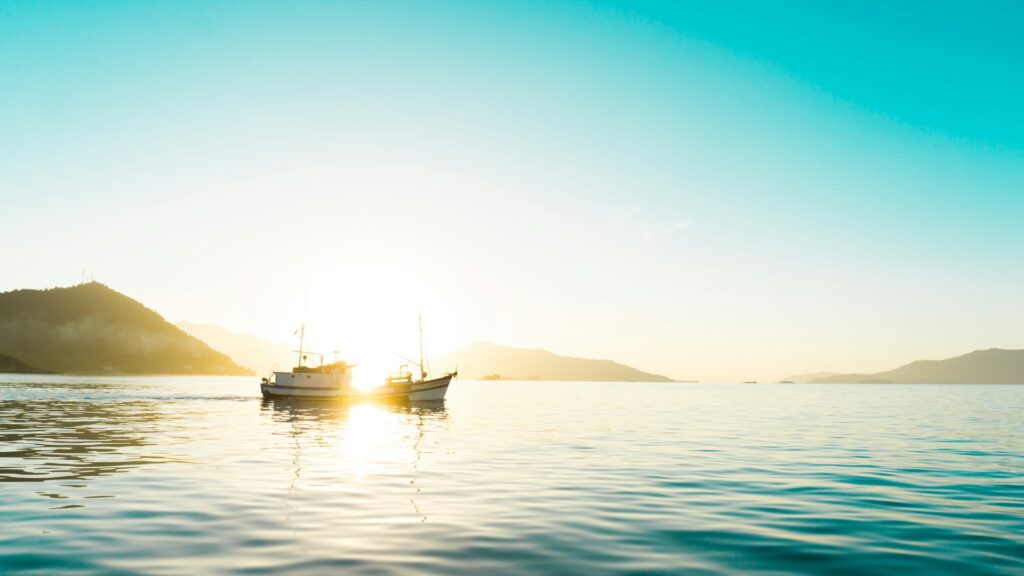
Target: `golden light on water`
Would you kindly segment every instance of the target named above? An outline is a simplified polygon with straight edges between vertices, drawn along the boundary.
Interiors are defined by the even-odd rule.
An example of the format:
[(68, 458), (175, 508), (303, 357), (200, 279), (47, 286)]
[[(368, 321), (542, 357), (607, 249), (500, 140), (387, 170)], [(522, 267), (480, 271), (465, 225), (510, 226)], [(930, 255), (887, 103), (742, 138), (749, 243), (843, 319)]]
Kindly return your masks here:
[(354, 404), (350, 410), (346, 424), (339, 432), (342, 437), (336, 445), (339, 455), (339, 461), (345, 463), (355, 478), (362, 479), (370, 475), (372, 462), (382, 454), (388, 452), (386, 445), (389, 439), (393, 440), (392, 428), (394, 423), (388, 411), (382, 406), (370, 403)]

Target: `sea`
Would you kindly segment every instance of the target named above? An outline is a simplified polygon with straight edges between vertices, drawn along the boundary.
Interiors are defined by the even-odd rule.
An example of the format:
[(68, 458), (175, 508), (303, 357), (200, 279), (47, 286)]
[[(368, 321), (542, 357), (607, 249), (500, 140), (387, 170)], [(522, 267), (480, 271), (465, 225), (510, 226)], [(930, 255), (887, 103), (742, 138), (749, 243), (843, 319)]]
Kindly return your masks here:
[(1024, 385), (863, 385), (504, 382), (456, 380), (445, 402), (423, 406), (262, 400), (254, 377), (96, 377), (0, 375), (0, 573), (7, 574), (635, 574), (1024, 574)]

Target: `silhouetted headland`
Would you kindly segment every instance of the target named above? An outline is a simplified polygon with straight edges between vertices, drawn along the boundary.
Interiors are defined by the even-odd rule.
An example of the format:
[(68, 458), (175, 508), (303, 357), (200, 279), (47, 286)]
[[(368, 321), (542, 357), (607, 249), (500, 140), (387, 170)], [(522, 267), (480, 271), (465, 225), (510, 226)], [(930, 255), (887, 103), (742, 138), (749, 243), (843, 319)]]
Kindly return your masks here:
[(941, 360), (919, 360), (892, 370), (870, 374), (852, 373), (834, 375), (812, 379), (811, 383), (909, 383), (966, 384), (1024, 384), (1024, 350), (989, 349), (976, 351), (953, 358)]
[[(142, 304), (99, 283), (91, 282), (69, 287), (40, 290), (17, 290), (0, 294), (0, 353), (18, 363), (0, 362), (1, 371), (23, 371), (25, 366), (44, 371), (87, 374), (249, 374), (228, 357), (182, 331)], [(10, 365), (14, 370), (3, 368)]]
[(24, 373), (28, 374), (35, 373), (50, 373), (50, 372), (33, 367), (15, 358), (1, 354), (0, 355), (0, 373)]

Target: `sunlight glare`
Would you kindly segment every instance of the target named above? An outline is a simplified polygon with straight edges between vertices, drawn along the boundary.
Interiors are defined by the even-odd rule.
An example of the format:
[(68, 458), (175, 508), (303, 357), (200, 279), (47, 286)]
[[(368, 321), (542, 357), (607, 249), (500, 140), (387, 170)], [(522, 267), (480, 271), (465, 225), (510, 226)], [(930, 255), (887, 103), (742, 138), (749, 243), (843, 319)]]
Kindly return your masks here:
[(342, 461), (347, 464), (355, 478), (364, 479), (370, 474), (372, 460), (386, 452), (383, 448), (388, 436), (391, 422), (388, 411), (381, 406), (369, 403), (353, 405), (350, 410), (346, 426), (339, 432), (343, 440), (336, 445), (344, 457)]
[(402, 364), (407, 364), (415, 374), (419, 351), (417, 315), (422, 312), (424, 319), (424, 346), (428, 364), (432, 355), (449, 351), (456, 345), (447, 299), (406, 261), (366, 258), (340, 266), (320, 268), (309, 276), (308, 305), (303, 289), (298, 289), (287, 314), (296, 326), (301, 325), (305, 308), (306, 349), (324, 354), (324, 362), (343, 360), (359, 364), (353, 375), (353, 384), (357, 389), (366, 390), (382, 384), (388, 374), (397, 371)]

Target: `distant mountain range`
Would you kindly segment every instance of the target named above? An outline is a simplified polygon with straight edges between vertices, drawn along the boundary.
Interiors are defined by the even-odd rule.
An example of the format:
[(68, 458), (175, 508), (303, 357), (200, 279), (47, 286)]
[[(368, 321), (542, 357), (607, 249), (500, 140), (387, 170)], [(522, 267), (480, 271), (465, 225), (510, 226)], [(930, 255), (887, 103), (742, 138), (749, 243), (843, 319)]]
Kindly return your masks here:
[(811, 380), (812, 383), (932, 383), (1024, 384), (1024, 350), (987, 349), (944, 360), (924, 360), (912, 362), (896, 369), (872, 374), (836, 374)]
[[(182, 322), (177, 327), (140, 303), (101, 284), (93, 282), (70, 287), (45, 290), (17, 290), (0, 294), (0, 372), (42, 373), (51, 372), (106, 374), (243, 374), (266, 371), (274, 364), (286, 370), (293, 362), (290, 346), (231, 332), (220, 327)], [(672, 379), (611, 361), (561, 356), (545, 350), (516, 348), (479, 341), (433, 361), (435, 370), (457, 368), (464, 379), (577, 381), (668, 382)], [(1024, 384), (1024, 350), (988, 349), (944, 360), (922, 360), (879, 373), (815, 373), (790, 376), (783, 381), (821, 383), (963, 383)]]
[[(618, 381), (671, 381), (668, 377), (648, 373), (608, 360), (595, 360), (560, 356), (544, 350), (512, 348), (484, 342), (479, 342), (430, 361), (436, 371), (459, 368), (460, 376), (467, 379), (514, 380)], [(297, 360), (289, 345), (265, 340), (251, 335), (234, 333), (218, 326), (180, 322), (176, 326), (212, 347), (225, 353), (237, 363), (256, 372), (265, 372), (275, 363), (280, 369), (289, 369)]]
[(266, 373), (274, 365), (283, 370), (289, 370), (297, 361), (297, 355), (292, 352), (292, 347), (286, 344), (268, 341), (252, 335), (232, 332), (219, 326), (186, 322), (178, 322), (177, 327), (215, 349), (226, 354), (236, 363), (257, 373)]
[(71, 287), (42, 290), (17, 290), (0, 294), (0, 354), (10, 359), (3, 362), (3, 371), (23, 371), (25, 366), (43, 371), (102, 374), (247, 374), (247, 370), (232, 362), (230, 358), (185, 333), (142, 304), (99, 283), (92, 282)]
[(458, 369), (461, 377), (468, 379), (515, 380), (585, 381), (648, 382), (670, 382), (671, 378), (646, 372), (608, 360), (586, 359), (556, 355), (546, 350), (514, 348), (486, 342), (477, 342), (434, 361), (434, 368)]

